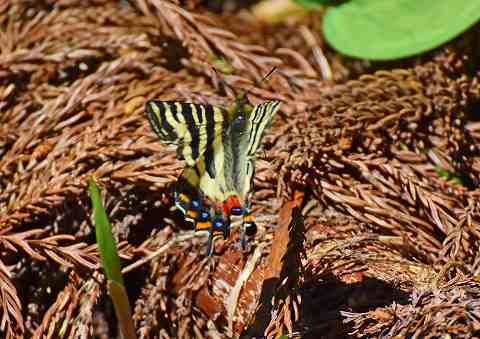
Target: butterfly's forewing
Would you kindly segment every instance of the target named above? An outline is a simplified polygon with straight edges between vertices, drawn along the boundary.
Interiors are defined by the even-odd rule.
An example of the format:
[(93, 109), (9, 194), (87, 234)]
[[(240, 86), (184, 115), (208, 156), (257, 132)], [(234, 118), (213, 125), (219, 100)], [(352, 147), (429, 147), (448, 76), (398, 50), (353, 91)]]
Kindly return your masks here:
[(194, 166), (200, 157), (205, 156), (207, 167), (211, 175), (214, 176), (214, 168), (211, 167), (213, 157), (215, 152), (214, 148), (215, 140), (222, 132), (226, 117), (225, 111), (215, 106), (167, 101), (157, 101), (153, 100), (146, 103), (146, 111), (148, 119), (153, 129), (163, 143), (177, 145), (177, 155), (180, 160), (185, 160), (187, 165), (191, 167)]
[(153, 129), (163, 143), (177, 145), (177, 157), (181, 160), (185, 160), (186, 166), (178, 182), (177, 189), (187, 191), (191, 194), (198, 190), (212, 201), (222, 202), (224, 198), (225, 185), (224, 170), (224, 136), (228, 120), (228, 114), (224, 109), (210, 105), (205, 105), (167, 101), (148, 101), (146, 107), (147, 117)]
[[(255, 170), (256, 153), (259, 148), (263, 136), (266, 129), (271, 123), (273, 118), (279, 109), (281, 103), (278, 101), (269, 101), (255, 106), (248, 116), (245, 122), (240, 124), (237, 130), (233, 129), (233, 138), (234, 145), (237, 145), (234, 160), (237, 163), (231, 167), (235, 168), (233, 177), (234, 185), (239, 196), (244, 200), (251, 188)], [(243, 128), (239, 127), (243, 125)]]

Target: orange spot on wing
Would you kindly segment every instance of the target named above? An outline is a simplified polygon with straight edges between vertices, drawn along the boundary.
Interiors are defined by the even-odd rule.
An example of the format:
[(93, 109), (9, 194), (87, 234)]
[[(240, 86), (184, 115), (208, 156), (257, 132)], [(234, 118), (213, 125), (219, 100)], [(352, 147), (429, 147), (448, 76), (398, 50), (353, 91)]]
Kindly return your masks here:
[(211, 229), (212, 225), (213, 224), (209, 221), (204, 221), (206, 222), (197, 222), (195, 226), (196, 230), (198, 231), (203, 230), (207, 230)]
[(196, 219), (198, 217), (199, 213), (198, 211), (189, 209), (186, 213), (187, 217), (189, 217), (193, 219)]
[(253, 222), (254, 220), (253, 215), (251, 214), (246, 214), (248, 215), (244, 215), (243, 220), (245, 222)]
[(223, 237), (223, 231), (221, 230), (214, 230), (213, 233), (213, 237)]

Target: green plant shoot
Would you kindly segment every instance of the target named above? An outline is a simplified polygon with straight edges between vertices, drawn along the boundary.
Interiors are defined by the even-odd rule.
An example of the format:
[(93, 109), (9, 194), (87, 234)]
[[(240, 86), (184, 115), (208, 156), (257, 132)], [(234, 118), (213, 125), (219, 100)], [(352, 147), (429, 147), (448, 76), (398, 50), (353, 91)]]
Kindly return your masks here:
[(116, 243), (112, 232), (112, 228), (105, 210), (102, 203), (100, 191), (93, 178), (89, 179), (89, 190), (93, 208), (97, 243), (99, 248), (102, 264), (107, 280), (107, 286), (114, 305), (115, 310), (119, 324), (120, 329), (125, 339), (132, 339), (136, 338), (135, 329), (134, 329), (128, 297), (124, 284), (121, 272), (120, 260), (117, 249)]

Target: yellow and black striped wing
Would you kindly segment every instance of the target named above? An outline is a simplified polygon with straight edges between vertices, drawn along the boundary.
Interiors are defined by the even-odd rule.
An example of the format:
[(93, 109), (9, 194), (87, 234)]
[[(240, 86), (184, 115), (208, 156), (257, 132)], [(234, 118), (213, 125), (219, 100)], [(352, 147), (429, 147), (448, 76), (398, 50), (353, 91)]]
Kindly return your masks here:
[(224, 125), (225, 131), (214, 136), (212, 144), (213, 154), (208, 150), (193, 167), (185, 169), (182, 177), (193, 187), (198, 187), (204, 195), (208, 196), (213, 201), (222, 202), (231, 196), (237, 196), (243, 204), (248, 200), (247, 196), (251, 188), (255, 170), (255, 163), (256, 153), (260, 146), (265, 131), (271, 123), (281, 104), (279, 101), (269, 101), (254, 107), (250, 114), (241, 111), (235, 118)]
[(251, 113), (250, 112), (249, 121), (248, 131), (246, 134), (248, 137), (248, 145), (246, 150), (248, 157), (254, 157), (259, 147), (264, 133), (266, 129), (270, 126), (274, 116), (278, 111), (280, 107), (281, 103), (280, 101), (269, 101), (256, 106), (255, 106)]
[(165, 101), (148, 101), (146, 109), (147, 115), (152, 127), (163, 143), (178, 145), (177, 153), (179, 158), (185, 160), (187, 165), (181, 176), (180, 182), (200, 191), (213, 201), (222, 202), (230, 196), (234, 195), (239, 197), (243, 204), (247, 199), (247, 195), (250, 190), (255, 172), (255, 163), (256, 153), (260, 146), (263, 135), (280, 107), (280, 101), (269, 101), (256, 106), (250, 113), (239, 112), (231, 121), (226, 110), (215, 106)]
[(205, 155), (205, 163), (210, 164), (213, 160), (215, 139), (222, 135), (227, 117), (225, 110), (211, 105), (152, 100), (147, 102), (146, 107), (146, 113), (152, 128), (163, 143), (177, 145), (177, 157), (181, 160), (185, 160), (187, 166), (193, 167), (200, 158)]
[(266, 129), (271, 125), (273, 118), (280, 108), (281, 102), (277, 101), (268, 101), (254, 107), (250, 113), (246, 118), (238, 117), (232, 122), (230, 129), (230, 140), (231, 146), (229, 151), (233, 154), (226, 159), (231, 159), (231, 164), (226, 164), (225, 168), (231, 168), (232, 174), (231, 180), (236, 192), (243, 201), (246, 197), (251, 188), (255, 170), (256, 153), (260, 146), (262, 138)]

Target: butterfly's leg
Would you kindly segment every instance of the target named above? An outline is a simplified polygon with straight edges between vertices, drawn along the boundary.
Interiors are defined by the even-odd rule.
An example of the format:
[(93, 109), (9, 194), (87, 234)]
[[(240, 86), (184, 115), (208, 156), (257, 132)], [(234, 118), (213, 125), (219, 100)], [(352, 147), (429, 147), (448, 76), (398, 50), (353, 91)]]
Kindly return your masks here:
[(199, 230), (207, 230), (208, 232), (208, 236), (206, 256), (210, 256), (213, 254), (215, 237), (214, 230), (214, 226), (212, 222), (211, 222), (209, 218), (207, 221), (199, 222), (198, 221), (199, 227), (198, 231)]
[(208, 239), (207, 244), (207, 248), (206, 255), (210, 257), (211, 256), (212, 256), (214, 248), (214, 242), (215, 240), (213, 234), (213, 230), (210, 230)]
[(224, 226), (223, 224), (223, 229), (222, 234), (223, 232), (223, 237), (225, 240), (229, 238), (230, 234), (230, 228), (231, 224), (230, 217), (227, 217), (227, 218), (223, 220)]
[(230, 234), (230, 229), (231, 221), (229, 213), (228, 215), (223, 214), (222, 217), (223, 225), (222, 234), (223, 232), (223, 237), (225, 240), (229, 238)]

